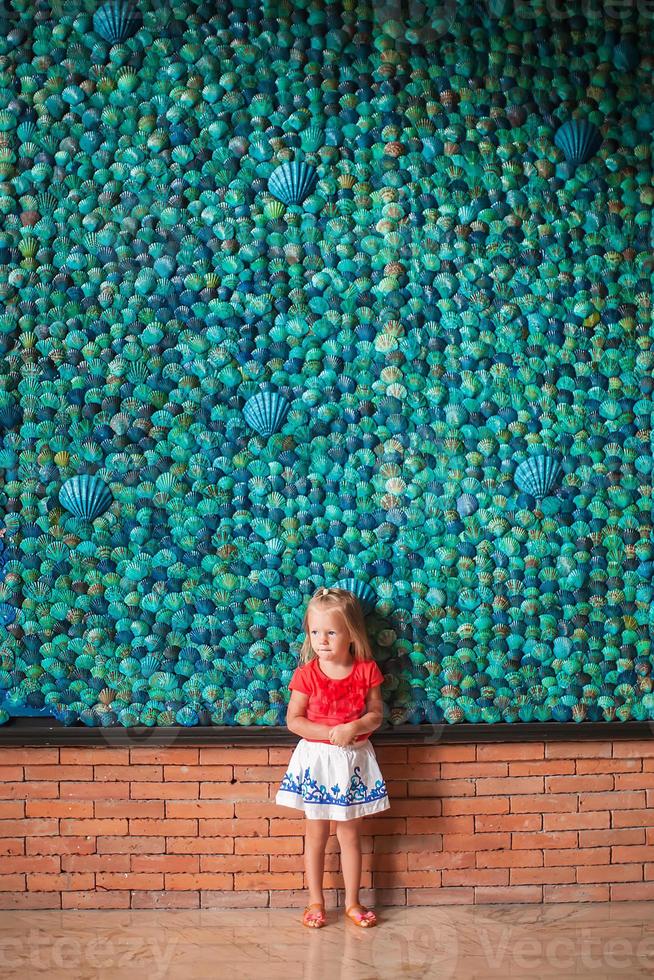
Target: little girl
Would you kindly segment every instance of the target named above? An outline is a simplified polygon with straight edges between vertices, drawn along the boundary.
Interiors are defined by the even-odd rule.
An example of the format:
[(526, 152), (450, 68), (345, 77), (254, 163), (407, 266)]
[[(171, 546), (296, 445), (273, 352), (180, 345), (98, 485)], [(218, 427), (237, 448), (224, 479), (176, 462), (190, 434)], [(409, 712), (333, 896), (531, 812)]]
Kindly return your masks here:
[(287, 728), (302, 737), (294, 750), (276, 797), (276, 803), (306, 812), (305, 869), (311, 903), (304, 909), (303, 924), (316, 928), (326, 925), (323, 892), (324, 854), (332, 820), (336, 821), (345, 889), (345, 914), (360, 927), (376, 926), (376, 914), (359, 903), (361, 867), (360, 833), (363, 816), (391, 808), (386, 788), (368, 735), (381, 726), (383, 711), (380, 687), (384, 677), (373, 658), (362, 609), (355, 595), (347, 590), (320, 588), (309, 600), (303, 622), (305, 637), (300, 654), (300, 663), (289, 683), (291, 695), (287, 711)]

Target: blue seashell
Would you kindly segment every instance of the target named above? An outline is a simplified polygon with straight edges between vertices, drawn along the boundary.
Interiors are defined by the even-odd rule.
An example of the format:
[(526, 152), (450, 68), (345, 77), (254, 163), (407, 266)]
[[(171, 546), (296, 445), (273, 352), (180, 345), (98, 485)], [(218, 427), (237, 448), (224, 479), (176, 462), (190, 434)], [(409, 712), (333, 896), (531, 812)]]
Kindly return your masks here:
[(85, 475), (73, 476), (63, 484), (59, 494), (60, 504), (76, 516), (82, 519), (93, 520), (102, 514), (110, 507), (113, 500), (111, 492), (105, 483), (98, 477)]
[(365, 616), (375, 608), (377, 601), (377, 595), (370, 585), (353, 577), (348, 577), (337, 581), (334, 586), (351, 592), (355, 595), (361, 604)]
[(243, 415), (246, 422), (262, 436), (267, 437), (279, 430), (283, 424), (291, 405), (284, 396), (276, 392), (262, 391), (250, 397), (243, 407)]
[(423, 152), (426, 160), (430, 162), (434, 160), (434, 158), (442, 154), (444, 150), (444, 144), (438, 137), (432, 136), (425, 136), (422, 138), (423, 148)]
[(199, 716), (195, 709), (189, 705), (185, 705), (176, 712), (175, 718), (178, 724), (185, 726), (190, 726), (197, 725), (199, 721)]
[(15, 621), (17, 613), (16, 608), (10, 604), (5, 602), (0, 602), (0, 625), (7, 626)]
[(555, 145), (563, 152), (567, 162), (575, 166), (587, 162), (598, 150), (602, 141), (601, 134), (595, 125), (585, 120), (572, 119), (563, 124), (557, 131), (554, 138)]
[[(71, 726), (75, 724), (77, 720), (77, 714), (64, 705), (58, 705), (52, 707), (52, 715), (65, 726)], [(100, 722), (103, 724), (109, 724), (110, 720), (107, 715), (108, 720)]]
[(0, 409), (0, 431), (6, 431), (11, 429), (21, 420), (21, 411), (19, 407), (14, 405), (7, 405)]
[(268, 189), (271, 194), (286, 205), (301, 205), (313, 190), (317, 180), (317, 170), (304, 162), (295, 162), (285, 162), (275, 169), (268, 179)]
[(119, 44), (136, 34), (142, 25), (142, 17), (140, 11), (130, 3), (120, 0), (109, 0), (94, 13), (93, 20), (93, 30), (111, 45)]
[(623, 71), (633, 71), (638, 65), (640, 61), (640, 54), (637, 46), (633, 41), (625, 40), (617, 44), (613, 49), (613, 62), (616, 68)]
[(543, 454), (543, 455), (534, 456), (520, 463), (516, 470), (514, 480), (519, 489), (540, 500), (546, 496), (554, 486), (562, 468), (562, 463), (556, 456)]
[(572, 709), (568, 706), (561, 703), (553, 705), (551, 711), (553, 721), (566, 722), (572, 720)]

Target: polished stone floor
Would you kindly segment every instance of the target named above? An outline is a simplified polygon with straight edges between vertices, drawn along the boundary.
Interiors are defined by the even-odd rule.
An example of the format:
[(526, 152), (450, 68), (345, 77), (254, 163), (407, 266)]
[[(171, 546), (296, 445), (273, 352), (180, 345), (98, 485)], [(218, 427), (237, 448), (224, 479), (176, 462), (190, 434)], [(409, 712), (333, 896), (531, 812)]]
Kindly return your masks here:
[(617, 903), (610, 904), (504, 905), (392, 908), (378, 909), (379, 926), (368, 931), (342, 919), (342, 910), (328, 909), (328, 926), (315, 931), (302, 926), (297, 909), (158, 911), (0, 911), (0, 977), (27, 978), (47, 973), (54, 980), (99, 980), (139, 976), (147, 980), (216, 978), (222, 980), (393, 980), (428, 978), (433, 980), (486, 980), (490, 978), (578, 978), (639, 980), (654, 977), (654, 903)]

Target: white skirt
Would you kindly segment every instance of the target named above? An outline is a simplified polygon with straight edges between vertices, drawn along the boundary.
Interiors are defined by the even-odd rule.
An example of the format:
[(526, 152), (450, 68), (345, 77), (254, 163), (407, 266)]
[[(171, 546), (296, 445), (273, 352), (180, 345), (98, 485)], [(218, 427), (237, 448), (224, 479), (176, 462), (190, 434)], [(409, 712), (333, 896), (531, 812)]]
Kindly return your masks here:
[(287, 769), (275, 798), (275, 803), (304, 811), (308, 819), (324, 819), (343, 821), (390, 809), (390, 804), (385, 783), (378, 765), (375, 752), (368, 738), (354, 746), (341, 747), (327, 743), (312, 742), (302, 738), (294, 749)]

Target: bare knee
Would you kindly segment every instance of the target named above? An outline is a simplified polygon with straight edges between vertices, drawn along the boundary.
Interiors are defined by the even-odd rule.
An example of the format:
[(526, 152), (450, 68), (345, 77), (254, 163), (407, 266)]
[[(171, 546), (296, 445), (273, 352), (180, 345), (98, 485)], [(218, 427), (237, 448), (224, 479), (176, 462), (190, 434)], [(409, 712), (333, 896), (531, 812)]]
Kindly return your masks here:
[(359, 840), (362, 818), (356, 818), (358, 819), (337, 823), (336, 830), (337, 837), (340, 843), (348, 843)]
[(315, 844), (325, 845), (329, 836), (330, 828), (330, 822), (328, 819), (324, 820), (318, 820), (306, 819), (306, 838), (310, 843)]

